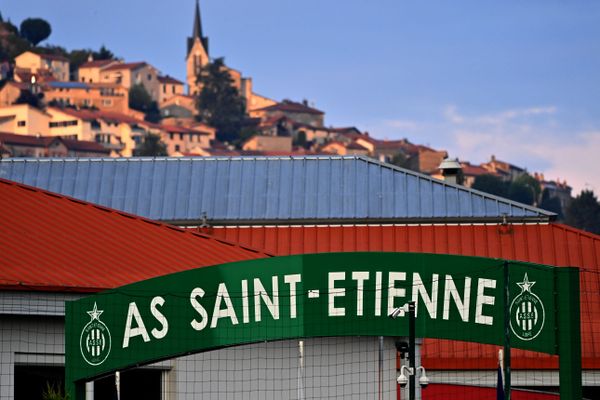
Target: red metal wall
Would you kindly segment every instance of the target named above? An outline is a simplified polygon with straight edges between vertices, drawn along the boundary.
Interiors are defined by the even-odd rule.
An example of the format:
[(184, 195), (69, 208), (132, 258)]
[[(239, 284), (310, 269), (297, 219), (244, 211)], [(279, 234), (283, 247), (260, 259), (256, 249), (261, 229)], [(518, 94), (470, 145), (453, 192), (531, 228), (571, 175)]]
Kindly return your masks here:
[[(278, 255), (326, 252), (375, 251), (419, 252), (494, 257), (559, 266), (575, 266), (581, 268), (582, 353), (584, 369), (600, 369), (600, 237), (559, 224), (520, 224), (507, 226), (497, 225), (459, 225), (327, 226), (228, 227), (210, 228), (212, 234), (230, 241), (260, 249)], [(424, 365), (434, 369), (494, 369), (497, 364), (497, 347), (439, 340), (426, 340), (423, 356)], [(557, 369), (557, 358), (536, 353), (514, 350), (512, 356), (513, 369)]]

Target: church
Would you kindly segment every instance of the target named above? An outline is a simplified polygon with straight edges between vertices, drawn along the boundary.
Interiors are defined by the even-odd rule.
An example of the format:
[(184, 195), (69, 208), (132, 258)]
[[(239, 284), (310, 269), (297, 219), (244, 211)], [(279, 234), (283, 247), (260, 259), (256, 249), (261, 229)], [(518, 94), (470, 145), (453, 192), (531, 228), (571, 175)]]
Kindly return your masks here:
[[(188, 87), (188, 95), (194, 96), (199, 94), (201, 90), (197, 77), (200, 73), (203, 67), (207, 65), (211, 60), (209, 52), (209, 38), (203, 34), (199, 1), (197, 0), (195, 7), (192, 36), (187, 38), (186, 71), (186, 80)], [(259, 109), (274, 105), (278, 102), (255, 93), (253, 90), (252, 78), (243, 76), (241, 72), (230, 67), (226, 67), (231, 77), (234, 86), (245, 100), (247, 111)]]

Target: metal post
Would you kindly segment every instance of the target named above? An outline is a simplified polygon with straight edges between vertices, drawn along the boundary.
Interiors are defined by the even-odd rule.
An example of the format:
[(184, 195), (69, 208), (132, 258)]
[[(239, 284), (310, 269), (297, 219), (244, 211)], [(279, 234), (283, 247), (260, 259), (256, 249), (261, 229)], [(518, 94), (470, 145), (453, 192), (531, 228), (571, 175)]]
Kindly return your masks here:
[(557, 277), (557, 301), (558, 311), (557, 315), (558, 321), (559, 377), (560, 399), (582, 399), (582, 371), (580, 317), (580, 292), (579, 269), (572, 267), (555, 268), (555, 273)]
[(408, 302), (409, 308), (409, 365), (411, 372), (409, 376), (409, 400), (415, 400), (416, 387), (415, 386), (416, 366), (415, 335), (415, 301)]
[(511, 357), (510, 334), (510, 303), (509, 305), (510, 297), (510, 284), (509, 265), (508, 261), (505, 261), (503, 266), (504, 280), (504, 333), (504, 373), (505, 377), (504, 384), (504, 396), (505, 400), (510, 400), (511, 396)]

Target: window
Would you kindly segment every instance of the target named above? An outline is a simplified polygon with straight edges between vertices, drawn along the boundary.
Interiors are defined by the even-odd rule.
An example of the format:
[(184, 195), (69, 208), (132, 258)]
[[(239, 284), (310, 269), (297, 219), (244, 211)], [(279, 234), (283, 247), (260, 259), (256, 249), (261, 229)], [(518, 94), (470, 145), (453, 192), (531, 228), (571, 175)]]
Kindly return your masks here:
[(183, 133), (180, 133), (179, 135), (179, 139), (182, 140), (183, 140)]
[(173, 133), (169, 133), (170, 140), (173, 140), (174, 138), (174, 134)]
[(147, 74), (147, 80), (150, 81), (152, 80), (152, 75), (151, 74)]
[(180, 151), (180, 145), (175, 145), (175, 151), (178, 152)]
[(77, 126), (78, 125), (78, 121), (76, 120), (69, 120), (71, 121), (66, 121), (50, 122), (49, 125), (50, 128), (61, 127)]
[(64, 392), (64, 367), (59, 366), (27, 365), (15, 365), (14, 370), (14, 400), (40, 398), (45, 389), (48, 384), (58, 387)]
[(17, 122), (17, 126), (20, 127), (22, 127), (26, 126), (26, 122), (25, 120), (21, 120)]
[(165, 85), (163, 85), (163, 93), (166, 93), (167, 89), (167, 86)]
[(107, 107), (112, 106), (112, 99), (103, 99), (102, 101), (102, 105)]
[(175, 85), (172, 85), (172, 93), (175, 94), (176, 93), (176, 89)]

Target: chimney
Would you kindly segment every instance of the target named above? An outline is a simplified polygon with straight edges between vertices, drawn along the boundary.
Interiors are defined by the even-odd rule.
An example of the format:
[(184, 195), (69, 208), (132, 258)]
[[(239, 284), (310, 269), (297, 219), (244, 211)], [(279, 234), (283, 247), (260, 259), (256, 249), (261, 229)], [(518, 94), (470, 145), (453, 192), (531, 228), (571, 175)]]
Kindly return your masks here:
[(443, 177), (444, 175), (444, 179), (447, 183), (454, 184), (462, 184), (462, 168), (460, 164), (457, 159), (451, 159), (447, 157), (442, 162), (438, 168), (441, 170)]

